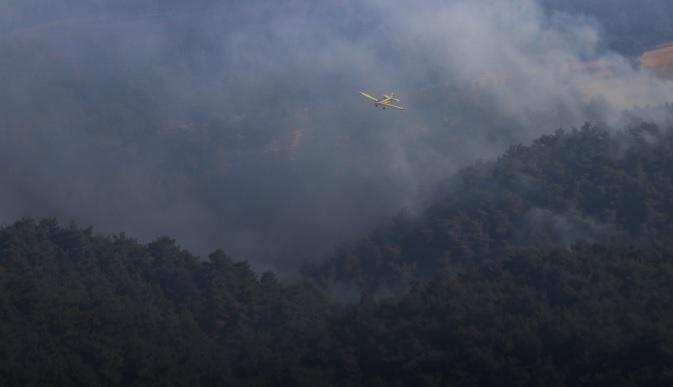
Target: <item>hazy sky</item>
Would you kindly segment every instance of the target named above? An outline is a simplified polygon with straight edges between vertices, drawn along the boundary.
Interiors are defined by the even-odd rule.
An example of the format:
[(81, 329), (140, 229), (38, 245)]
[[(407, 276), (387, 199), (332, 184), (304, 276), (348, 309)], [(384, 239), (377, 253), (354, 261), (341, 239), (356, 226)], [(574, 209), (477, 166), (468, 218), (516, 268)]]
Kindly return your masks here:
[[(324, 253), (337, 242), (358, 236), (391, 217), (402, 208), (417, 209), (434, 186), (456, 169), (478, 159), (491, 158), (510, 145), (562, 127), (578, 126), (587, 120), (617, 121), (625, 108), (659, 104), (670, 99), (672, 84), (641, 72), (633, 61), (608, 50), (600, 23), (590, 17), (543, 10), (534, 0), (469, 0), (409, 2), (389, 0), (311, 2), (307, 1), (52, 1), (4, 1), (0, 5), (0, 136), (0, 221), (8, 223), (22, 216), (51, 216), (93, 226), (100, 232), (123, 232), (147, 241), (159, 235), (174, 235), (182, 245), (204, 255), (218, 247), (265, 268), (278, 269)], [(407, 112), (379, 111), (357, 94), (359, 90), (398, 93)]]

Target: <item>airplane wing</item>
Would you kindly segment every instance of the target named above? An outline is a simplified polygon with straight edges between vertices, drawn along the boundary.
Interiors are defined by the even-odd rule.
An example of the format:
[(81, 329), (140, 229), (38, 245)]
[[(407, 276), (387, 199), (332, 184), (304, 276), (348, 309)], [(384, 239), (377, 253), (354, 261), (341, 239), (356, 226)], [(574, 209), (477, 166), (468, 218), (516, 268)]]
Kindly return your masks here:
[(360, 94), (365, 97), (377, 102), (380, 101), (376, 98), (368, 94), (361, 91), (360, 90)]
[(381, 103), (380, 105), (382, 106), (389, 107), (401, 110), (406, 110), (405, 108), (388, 103)]

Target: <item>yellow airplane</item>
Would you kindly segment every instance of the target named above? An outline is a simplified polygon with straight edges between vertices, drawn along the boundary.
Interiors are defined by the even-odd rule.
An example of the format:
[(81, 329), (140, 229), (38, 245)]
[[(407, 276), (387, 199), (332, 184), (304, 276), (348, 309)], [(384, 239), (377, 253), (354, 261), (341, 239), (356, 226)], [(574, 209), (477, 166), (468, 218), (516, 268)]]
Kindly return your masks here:
[(364, 92), (360, 91), (361, 95), (375, 102), (375, 106), (377, 107), (381, 106), (384, 110), (387, 107), (393, 108), (401, 110), (405, 110), (405, 108), (392, 104), (391, 102), (399, 102), (400, 100), (396, 98), (392, 93), (389, 95), (384, 94), (384, 98), (377, 98), (370, 95)]

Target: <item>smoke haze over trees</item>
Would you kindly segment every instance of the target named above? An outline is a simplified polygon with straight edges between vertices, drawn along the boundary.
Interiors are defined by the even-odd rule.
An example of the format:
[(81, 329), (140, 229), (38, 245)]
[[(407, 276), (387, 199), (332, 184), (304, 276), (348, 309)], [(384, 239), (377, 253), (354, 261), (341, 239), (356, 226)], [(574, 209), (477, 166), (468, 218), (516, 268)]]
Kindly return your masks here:
[(581, 14), (596, 19), (600, 24), (605, 38), (604, 43), (613, 49), (625, 55), (638, 57), (645, 50), (657, 45), (673, 40), (673, 4), (664, 0), (652, 0), (639, 3), (636, 7), (634, 1), (628, 0), (616, 0), (608, 2), (604, 0), (542, 0), (543, 4), (549, 8), (575, 14)]
[(0, 331), (5, 338), (0, 345), (0, 385), (134, 385), (335, 386), (339, 385), (432, 386), (666, 386), (672, 384), (673, 312), (673, 199), (673, 132), (645, 124), (616, 134), (605, 128), (592, 127), (540, 137), (531, 146), (513, 145), (496, 163), (476, 164), (460, 171), (453, 189), (416, 219), (402, 218), (354, 244), (342, 246), (326, 263), (306, 269), (303, 277), (293, 282), (280, 282), (270, 271), (257, 276), (246, 262), (239, 262), (217, 250), (203, 261), (179, 247), (173, 239), (163, 237), (145, 245), (125, 235), (102, 237), (75, 226), (59, 226), (56, 222), (23, 220), (0, 230)]
[[(0, 222), (9, 223), (22, 216), (50, 216), (92, 225), (104, 232), (126, 231), (147, 241), (164, 234), (173, 236), (201, 255), (220, 247), (261, 267), (292, 270), (302, 259), (318, 257), (340, 241), (354, 238), (393, 216), (401, 207), (416, 212), (440, 180), (473, 160), (493, 157), (513, 143), (527, 141), (561, 127), (580, 126), (585, 120), (619, 121), (623, 109), (665, 102), (672, 85), (642, 72), (632, 62), (633, 50), (613, 43), (627, 28), (589, 6), (563, 6), (550, 1), (431, 1), (413, 5), (400, 1), (346, 1), (323, 3), (296, 1), (219, 2), (215, 1), (31, 1), (4, 2), (0, 18), (0, 69), (4, 85), (0, 93), (0, 163)], [(403, 114), (376, 111), (356, 94), (361, 88), (375, 93), (396, 92), (409, 109)], [(665, 2), (647, 2), (641, 17), (659, 16), (658, 22), (634, 21), (641, 26), (663, 24)]]
[[(667, 0), (432, 0), (414, 3), (399, 0), (281, 1), (153, 0), (6, 0), (0, 6), (0, 385), (476, 386), (673, 386), (673, 83), (638, 66), (642, 50), (673, 39), (673, 5)], [(407, 111), (382, 111), (357, 94), (360, 89), (377, 95), (395, 91)]]

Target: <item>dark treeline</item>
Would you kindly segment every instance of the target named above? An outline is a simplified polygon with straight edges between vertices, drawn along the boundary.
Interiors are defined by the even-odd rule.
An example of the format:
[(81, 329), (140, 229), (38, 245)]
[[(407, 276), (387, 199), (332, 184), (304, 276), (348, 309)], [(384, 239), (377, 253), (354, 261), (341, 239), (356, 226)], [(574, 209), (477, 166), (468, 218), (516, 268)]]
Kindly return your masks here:
[(537, 386), (670, 386), (673, 380), (673, 132), (647, 123), (619, 132), (596, 126), (541, 137), (529, 146), (514, 146), (496, 161), (473, 165), (447, 181), (434, 203), (421, 214), (400, 214), (392, 223), (357, 242), (340, 247), (326, 262), (306, 265), (299, 280), (283, 282), (269, 272), (258, 275), (244, 262), (237, 262), (218, 250), (204, 261), (180, 248), (173, 239), (163, 238), (146, 245), (123, 235), (104, 237), (74, 225), (63, 226), (52, 220), (23, 220), (0, 230), (0, 385), (204, 385)]
[(500, 255), (515, 247), (567, 247), (578, 239), (606, 241), (627, 238), (666, 240), (673, 234), (673, 187), (671, 183), (673, 159), (673, 134), (654, 125), (640, 124), (628, 130), (613, 134), (605, 127), (587, 125), (568, 134), (561, 130), (537, 139), (531, 146), (515, 145), (495, 162), (481, 163), (465, 169), (446, 182), (437, 202), (416, 219), (402, 212), (390, 225), (353, 244), (341, 246), (329, 261), (316, 265), (307, 265), (304, 271), (323, 282), (353, 285), (367, 292), (398, 290), (405, 292), (419, 277), (426, 278), (439, 270), (467, 262), (471, 264), (484, 258)]

